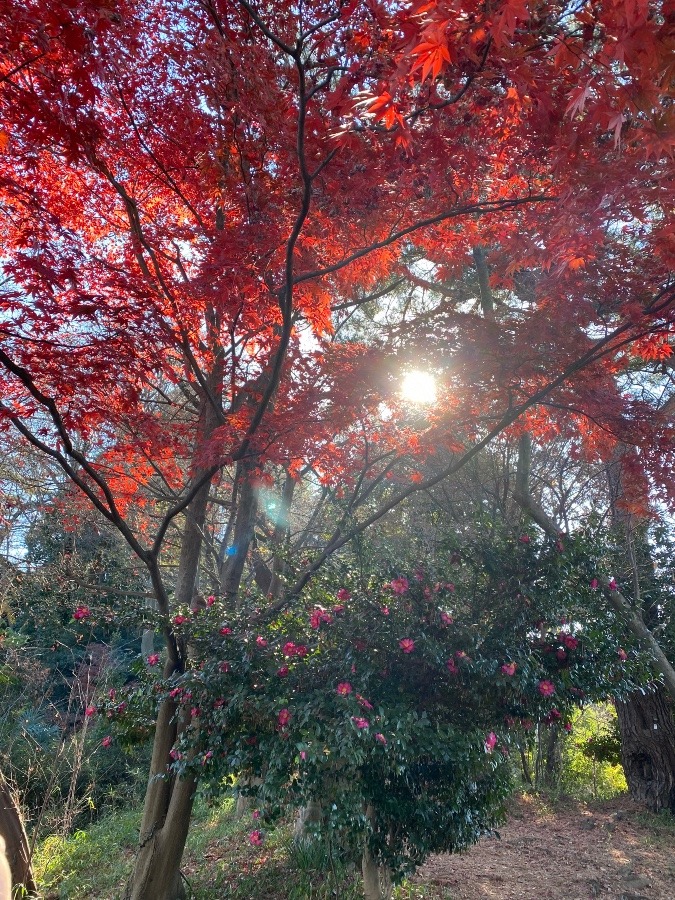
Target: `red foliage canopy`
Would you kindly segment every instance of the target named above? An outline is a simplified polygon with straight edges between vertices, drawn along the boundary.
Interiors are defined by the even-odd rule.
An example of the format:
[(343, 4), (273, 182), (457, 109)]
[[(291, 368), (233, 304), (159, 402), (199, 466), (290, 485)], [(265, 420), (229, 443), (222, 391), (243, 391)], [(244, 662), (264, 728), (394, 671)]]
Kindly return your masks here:
[[(1, 0), (0, 185), (3, 285), (0, 295), (2, 428), (14, 428), (62, 464), (106, 514), (117, 521), (129, 499), (159, 471), (184, 506), (188, 461), (205, 479), (231, 460), (282, 463), (295, 472), (307, 460), (340, 478), (361, 451), (332, 441), (360, 419), (392, 453), (430, 452), (440, 444), (457, 451), (508, 427), (531, 407), (530, 428), (581, 416), (620, 438), (644, 445), (656, 461), (669, 437), (651, 404), (622, 396), (617, 377), (639, 359), (656, 361), (670, 354), (673, 315), (672, 130), (673, 19), (662, 3), (645, 0), (594, 0), (574, 7), (562, 2), (447, 0), (432, 2), (229, 0), (53, 0)], [(530, 298), (496, 320), (451, 303), (439, 305), (427, 346), (454, 346), (449, 387), (426, 434), (419, 438), (371, 420), (388, 390), (382, 375), (387, 349), (333, 340), (333, 309), (354, 309), (370, 294), (422, 276), (405, 258), (421, 259), (438, 289), (470, 267), (475, 246), (489, 247), (494, 289), (513, 289), (524, 271), (538, 273)]]

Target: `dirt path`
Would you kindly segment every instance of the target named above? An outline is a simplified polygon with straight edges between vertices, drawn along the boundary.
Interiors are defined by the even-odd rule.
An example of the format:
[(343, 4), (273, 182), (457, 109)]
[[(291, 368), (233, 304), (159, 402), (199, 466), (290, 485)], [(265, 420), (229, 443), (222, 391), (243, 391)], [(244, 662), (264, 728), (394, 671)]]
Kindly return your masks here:
[(500, 832), (501, 840), (495, 837), (484, 839), (463, 856), (434, 856), (420, 871), (415, 880), (433, 887), (435, 896), (449, 900), (591, 900), (596, 897), (617, 900), (675, 900), (675, 819), (644, 815), (626, 799), (585, 805), (574, 803), (549, 808), (539, 802), (525, 797), (514, 805), (507, 823)]

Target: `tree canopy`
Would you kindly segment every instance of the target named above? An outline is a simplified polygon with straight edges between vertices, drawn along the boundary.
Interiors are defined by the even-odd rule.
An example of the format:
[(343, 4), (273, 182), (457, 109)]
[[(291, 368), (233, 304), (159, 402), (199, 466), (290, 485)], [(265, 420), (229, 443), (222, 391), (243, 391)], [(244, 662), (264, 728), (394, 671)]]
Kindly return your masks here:
[[(643, 511), (653, 499), (672, 502), (673, 428), (669, 384), (662, 371), (671, 354), (675, 292), (671, 211), (673, 206), (672, 11), (656, 0), (608, 0), (601, 2), (306, 0), (294, 4), (245, 0), (55, 0), (0, 1), (0, 271), (0, 441), (27, 443), (66, 475), (79, 497), (112, 522), (147, 569), (168, 653), (164, 675), (180, 677), (193, 665), (179, 611), (197, 605), (201, 555), (214, 552), (216, 593), (238, 609), (245, 566), (252, 566), (260, 489), (284, 472), (286, 513), (298, 480), (306, 473), (343, 504), (331, 531), (282, 573), (280, 552), (266, 578), (267, 608), (251, 611), (251, 626), (293, 604), (330, 556), (407, 498), (454, 475), (504, 433), (563, 434), (578, 455), (606, 459), (619, 442), (636, 447), (635, 477), (624, 501)], [(130, 896), (168, 898), (177, 869), (158, 874), (155, 862), (181, 848), (194, 788), (165, 780), (170, 750), (191, 713), (168, 695), (158, 713), (152, 776), (141, 831), (146, 858)], [(416, 418), (398, 391), (402, 370), (418, 355), (438, 377), (438, 396), (428, 415)], [(278, 552), (286, 535), (282, 516), (270, 540)]]

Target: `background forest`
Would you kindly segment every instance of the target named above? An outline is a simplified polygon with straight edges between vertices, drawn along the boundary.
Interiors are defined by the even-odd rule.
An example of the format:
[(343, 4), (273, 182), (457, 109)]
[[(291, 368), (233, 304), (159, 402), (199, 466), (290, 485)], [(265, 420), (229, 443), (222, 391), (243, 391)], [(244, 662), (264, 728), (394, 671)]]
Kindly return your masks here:
[(499, 828), (514, 787), (600, 797), (623, 789), (651, 812), (675, 809), (673, 558), (675, 391), (673, 372), (672, 13), (650, 0), (596, 2), (305, 0), (297, 4), (240, 0), (55, 0), (50, 4), (0, 2), (0, 424), (2, 832), (18, 890), (75, 896), (84, 881), (96, 896), (96, 866), (85, 852), (60, 858), (73, 872), (50, 870), (50, 856), (87, 840), (85, 828), (134, 832), (137, 851), (114, 875), (127, 900), (178, 900), (192, 891), (181, 865), (185, 847), (235, 803), (222, 840), (235, 845), (245, 822), (250, 847), (274, 846), (277, 825), (296, 815), (295, 867), (323, 871), (325, 895), (348, 889), (379, 900), (435, 853), (462, 851)]

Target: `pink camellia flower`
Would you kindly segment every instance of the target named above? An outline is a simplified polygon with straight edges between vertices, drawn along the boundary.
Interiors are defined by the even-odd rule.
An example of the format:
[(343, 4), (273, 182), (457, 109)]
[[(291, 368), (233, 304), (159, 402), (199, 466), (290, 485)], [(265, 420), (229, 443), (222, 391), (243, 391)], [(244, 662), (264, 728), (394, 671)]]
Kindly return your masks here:
[(369, 710), (373, 710), (373, 705), (365, 698), (361, 695), (357, 693), (356, 697), (360, 705), (365, 709)]
[(116, 710), (118, 714), (122, 714), (126, 709), (127, 708), (127, 704), (125, 701), (121, 701), (123, 702), (119, 703)]
[(283, 708), (278, 715), (278, 723), (280, 727), (285, 727), (289, 722), (291, 718), (291, 713), (287, 708)]
[(173, 617), (173, 624), (177, 626), (181, 625), (188, 621), (188, 617), (184, 615), (180, 614)]
[(545, 697), (552, 696), (555, 692), (555, 685), (549, 680), (541, 680), (538, 685), (538, 689), (540, 694)]
[(628, 657), (628, 656), (624, 649), (620, 647), (617, 651), (618, 658), (622, 661), (626, 661)]
[(443, 625), (446, 626), (453, 624), (453, 617), (446, 612), (442, 611), (440, 614), (440, 620)]
[(73, 614), (73, 618), (76, 620), (80, 620), (88, 618), (91, 616), (91, 611), (87, 606), (79, 605)]
[(210, 751), (207, 751), (202, 759), (202, 766), (206, 765), (208, 762), (213, 756), (213, 751), (209, 750)]
[(456, 592), (455, 591), (455, 587), (454, 583), (445, 583), (445, 588), (452, 593)]
[(564, 726), (565, 731), (569, 733), (573, 730), (573, 727), (571, 722), (566, 722), (565, 721)]
[(549, 726), (553, 724), (559, 720), (563, 716), (558, 709), (554, 708), (543, 718), (543, 723)]
[(599, 587), (599, 583), (598, 579), (594, 577), (590, 582), (590, 585), (591, 589), (595, 590)]
[(351, 592), (347, 589), (343, 587), (338, 590), (336, 595), (338, 600), (343, 602), (349, 600), (352, 596)]
[(405, 638), (399, 641), (399, 645), (404, 653), (409, 654), (413, 652), (415, 647), (415, 644), (413, 640), (409, 638)]
[(219, 631), (219, 634), (224, 636), (231, 635), (232, 633), (232, 629), (226, 626), (222, 626)]
[(308, 648), (304, 645), (298, 645), (295, 651), (295, 655), (301, 658), (305, 657), (309, 652)]
[(296, 654), (297, 647), (294, 642), (288, 641), (290, 642), (285, 643), (282, 648), (282, 652), (285, 656), (290, 657)]
[(345, 612), (345, 605), (340, 604), (333, 607), (333, 612), (335, 615), (339, 615)]
[(505, 675), (511, 677), (515, 675), (516, 667), (517, 667), (515, 662), (512, 662), (501, 665), (501, 672)]
[(220, 661), (218, 668), (220, 673), (225, 674), (229, 672), (231, 668), (230, 662), (226, 661)]
[(169, 693), (170, 698), (173, 699), (179, 698), (182, 694), (182, 688), (178, 687), (177, 687), (170, 690)]
[(253, 830), (249, 835), (249, 840), (252, 845), (256, 846), (260, 846), (263, 842), (263, 837), (261, 831), (257, 830)]
[(304, 761), (306, 760), (306, 755), (307, 757), (306, 751), (302, 750), (299, 755), (301, 760)]
[(576, 638), (567, 631), (561, 630), (557, 635), (557, 641), (562, 644), (568, 649), (576, 649), (579, 642), (577, 638)]
[(219, 698), (214, 701), (213, 705), (214, 709), (218, 709), (223, 707), (225, 703), (225, 699), (223, 698)]
[(529, 731), (533, 729), (534, 725), (533, 721), (529, 719), (524, 719), (522, 720), (521, 721), (521, 726), (525, 731)]
[(388, 616), (389, 616), (390, 612), (389, 608), (387, 606), (383, 606), (380, 610), (383, 615)]
[(208, 607), (212, 606), (215, 602), (215, 596), (213, 595), (209, 595), (206, 600), (206, 604)]
[(529, 543), (531, 540), (530, 536), (526, 534), (524, 534), (519, 537), (519, 542), (524, 543)]
[(321, 610), (315, 609), (312, 613), (310, 617), (310, 625), (312, 629), (317, 630), (319, 629), (322, 621)]
[(344, 696), (351, 694), (353, 689), (351, 684), (347, 682), (339, 683), (336, 690), (339, 695)]
[(377, 741), (383, 745), (387, 745), (387, 740), (385, 736), (381, 733), (376, 733), (374, 737), (375, 737), (376, 742)]
[(360, 717), (352, 717), (352, 721), (353, 721), (355, 725), (359, 730), (364, 729), (369, 727), (369, 722), (367, 719)]
[(289, 667), (284, 665), (277, 670), (277, 675), (282, 678), (286, 677), (289, 673)]
[(447, 659), (446, 667), (451, 675), (458, 675), (459, 670), (454, 659)]
[(395, 593), (401, 595), (405, 594), (409, 588), (409, 583), (407, 578), (403, 576), (399, 576), (399, 577), (392, 580), (389, 585), (394, 592)]
[(565, 650), (561, 648), (556, 651), (556, 657), (559, 662), (564, 662), (567, 658), (567, 654)]
[(608, 585), (609, 589), (613, 591), (617, 591), (618, 589), (616, 580), (612, 577), (608, 583)]
[(91, 705), (90, 705), (86, 707), (85, 712), (85, 716), (87, 717), (91, 717), (95, 715), (97, 710), (95, 706)]
[(147, 656), (147, 662), (148, 666), (153, 667), (157, 665), (159, 661), (159, 653), (154, 653)]
[(260, 635), (256, 637), (256, 644), (261, 647), (266, 647), (269, 643)]
[(490, 732), (486, 738), (484, 745), (486, 753), (492, 753), (497, 743), (498, 738), (494, 732)]
[(190, 711), (192, 719), (193, 718), (199, 718), (201, 711), (199, 707), (197, 706), (193, 706)]
[(260, 811), (256, 809), (252, 813), (252, 818), (255, 819), (259, 819), (260, 817)]
[(107, 748), (111, 746), (112, 742), (112, 738), (109, 734), (102, 739), (101, 744), (104, 748)]
[(116, 689), (112, 688), (108, 690), (108, 695), (111, 700), (114, 700), (116, 696)]

